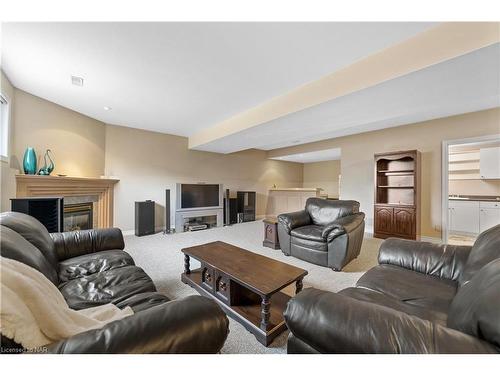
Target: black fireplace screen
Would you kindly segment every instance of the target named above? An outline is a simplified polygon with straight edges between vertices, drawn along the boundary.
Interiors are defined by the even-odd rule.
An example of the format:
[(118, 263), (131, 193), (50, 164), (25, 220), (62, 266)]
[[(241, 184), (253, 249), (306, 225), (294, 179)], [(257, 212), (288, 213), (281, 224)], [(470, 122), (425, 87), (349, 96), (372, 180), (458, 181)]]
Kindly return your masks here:
[(78, 230), (93, 229), (93, 202), (88, 203), (83, 203), (64, 205), (64, 231), (73, 231)]

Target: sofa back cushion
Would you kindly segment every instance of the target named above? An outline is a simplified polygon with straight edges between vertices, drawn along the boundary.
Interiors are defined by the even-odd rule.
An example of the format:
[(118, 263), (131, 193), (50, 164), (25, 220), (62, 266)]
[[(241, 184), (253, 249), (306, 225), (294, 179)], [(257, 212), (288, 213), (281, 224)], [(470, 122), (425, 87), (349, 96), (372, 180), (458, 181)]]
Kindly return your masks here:
[(29, 241), (13, 230), (0, 224), (0, 256), (21, 262), (37, 270), (47, 277), (50, 281), (56, 285), (58, 285), (58, 278), (56, 270), (48, 261), (44, 255), (31, 243)]
[(359, 202), (352, 200), (328, 200), (320, 198), (313, 198), (307, 198), (305, 209), (311, 217), (313, 224), (323, 226), (328, 224), (339, 218), (357, 213), (359, 212)]
[(48, 231), (45, 226), (33, 217), (22, 213), (14, 212), (5, 212), (0, 214), (0, 224), (13, 230), (23, 237), (39, 250), (53, 267), (57, 269), (58, 265), (58, 259), (54, 247), (54, 243)]
[(500, 258), (500, 224), (481, 233), (476, 240), (471, 250), (463, 271), (462, 272), (458, 281), (460, 285), (463, 285), (470, 281), (475, 274), (477, 272), (484, 266), (493, 260)]
[(471, 278), (469, 282), (460, 287), (451, 304), (448, 313), (447, 324), (449, 327), (480, 338), (500, 347), (500, 258), (489, 263), (480, 270)]

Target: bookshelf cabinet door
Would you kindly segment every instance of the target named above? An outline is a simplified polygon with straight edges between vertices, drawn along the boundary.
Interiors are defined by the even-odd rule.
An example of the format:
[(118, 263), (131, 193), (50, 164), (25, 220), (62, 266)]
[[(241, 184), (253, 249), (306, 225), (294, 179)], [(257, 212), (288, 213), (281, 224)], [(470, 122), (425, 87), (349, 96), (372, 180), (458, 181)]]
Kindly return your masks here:
[(393, 209), (390, 207), (375, 207), (375, 233), (391, 233), (393, 226)]
[(415, 235), (414, 231), (415, 231), (414, 221), (415, 219), (415, 210), (408, 208), (394, 208), (393, 221), (393, 233), (399, 236), (404, 237), (413, 238)]

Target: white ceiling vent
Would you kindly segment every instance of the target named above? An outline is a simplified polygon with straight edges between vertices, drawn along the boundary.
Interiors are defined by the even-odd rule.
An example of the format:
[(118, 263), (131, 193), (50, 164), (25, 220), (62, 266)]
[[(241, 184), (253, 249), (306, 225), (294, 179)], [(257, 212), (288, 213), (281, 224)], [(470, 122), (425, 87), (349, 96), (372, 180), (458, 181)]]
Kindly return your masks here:
[(83, 83), (84, 81), (82, 77), (75, 76), (71, 76), (71, 83), (76, 86), (83, 86)]

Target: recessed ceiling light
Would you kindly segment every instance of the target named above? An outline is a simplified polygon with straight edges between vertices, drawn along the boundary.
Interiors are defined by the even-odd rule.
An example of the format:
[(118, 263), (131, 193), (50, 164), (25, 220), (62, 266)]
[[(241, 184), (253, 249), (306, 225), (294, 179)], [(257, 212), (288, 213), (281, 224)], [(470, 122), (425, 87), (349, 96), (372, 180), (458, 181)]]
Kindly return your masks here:
[(82, 77), (75, 76), (71, 76), (71, 83), (76, 86), (83, 86), (84, 81)]
[(106, 106), (102, 107), (104, 108), (104, 110), (108, 111), (112, 109), (111, 107)]

